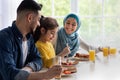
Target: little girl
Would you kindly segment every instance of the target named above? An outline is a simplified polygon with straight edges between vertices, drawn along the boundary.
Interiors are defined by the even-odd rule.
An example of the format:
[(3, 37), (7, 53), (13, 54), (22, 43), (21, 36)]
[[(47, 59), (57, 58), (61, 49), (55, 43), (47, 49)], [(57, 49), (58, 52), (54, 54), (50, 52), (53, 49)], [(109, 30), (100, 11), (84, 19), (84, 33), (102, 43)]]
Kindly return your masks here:
[(40, 54), (42, 57), (44, 67), (48, 68), (52, 66), (53, 59), (58, 56), (64, 57), (65, 56), (69, 53), (70, 53), (70, 50), (68, 46), (64, 48), (64, 49), (60, 54), (56, 56), (55, 51), (51, 42), (55, 37), (58, 30), (58, 25), (57, 21), (53, 18), (49, 17), (41, 17), (40, 24), (40, 26), (38, 26), (33, 36), (35, 41), (36, 46), (40, 53)]

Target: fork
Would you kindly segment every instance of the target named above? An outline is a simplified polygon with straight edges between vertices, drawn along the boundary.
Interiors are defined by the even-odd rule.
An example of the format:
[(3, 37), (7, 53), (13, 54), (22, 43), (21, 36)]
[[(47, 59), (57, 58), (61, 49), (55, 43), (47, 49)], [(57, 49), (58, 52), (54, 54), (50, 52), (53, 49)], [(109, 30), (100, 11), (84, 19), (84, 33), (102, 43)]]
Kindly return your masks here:
[[(69, 60), (69, 53), (66, 57), (66, 61), (68, 64)], [(66, 44), (67, 48), (69, 46), (67, 42)]]

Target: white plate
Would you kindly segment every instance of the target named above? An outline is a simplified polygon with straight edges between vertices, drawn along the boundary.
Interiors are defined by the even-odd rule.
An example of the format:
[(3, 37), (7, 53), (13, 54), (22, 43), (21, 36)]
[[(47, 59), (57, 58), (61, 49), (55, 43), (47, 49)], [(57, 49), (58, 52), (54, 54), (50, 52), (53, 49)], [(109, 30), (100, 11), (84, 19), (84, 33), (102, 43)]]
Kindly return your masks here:
[(72, 60), (81, 61), (89, 61), (89, 58), (85, 58), (73, 57)]

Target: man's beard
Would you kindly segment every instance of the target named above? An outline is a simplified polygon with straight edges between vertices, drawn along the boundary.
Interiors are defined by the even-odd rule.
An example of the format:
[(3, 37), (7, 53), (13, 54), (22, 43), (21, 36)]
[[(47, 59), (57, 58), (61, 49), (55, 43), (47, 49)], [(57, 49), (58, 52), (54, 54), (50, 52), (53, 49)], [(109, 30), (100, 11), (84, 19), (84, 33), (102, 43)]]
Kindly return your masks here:
[(30, 31), (30, 34), (34, 35), (32, 34), (34, 34), (34, 30), (32, 28)]

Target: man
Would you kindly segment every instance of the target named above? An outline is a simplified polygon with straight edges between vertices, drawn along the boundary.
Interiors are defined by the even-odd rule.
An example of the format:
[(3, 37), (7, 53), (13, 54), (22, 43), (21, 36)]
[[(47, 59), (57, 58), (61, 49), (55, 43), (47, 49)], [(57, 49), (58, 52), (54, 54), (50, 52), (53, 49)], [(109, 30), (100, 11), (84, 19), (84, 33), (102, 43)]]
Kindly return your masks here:
[(12, 26), (4, 29), (0, 31), (0, 80), (35, 80), (50, 79), (61, 73), (61, 66), (54, 66), (51, 68), (46, 72), (42, 73), (38, 72), (42, 67), (42, 61), (40, 55), (39, 57), (39, 53), (36, 48), (31, 34), (36, 28), (36, 27), (40, 25), (39, 21), (40, 17), (39, 11), (41, 10), (42, 6), (42, 5), (37, 4), (35, 1), (31, 0), (23, 0), (20, 4), (17, 9), (17, 17), (16, 21), (13, 22)]

